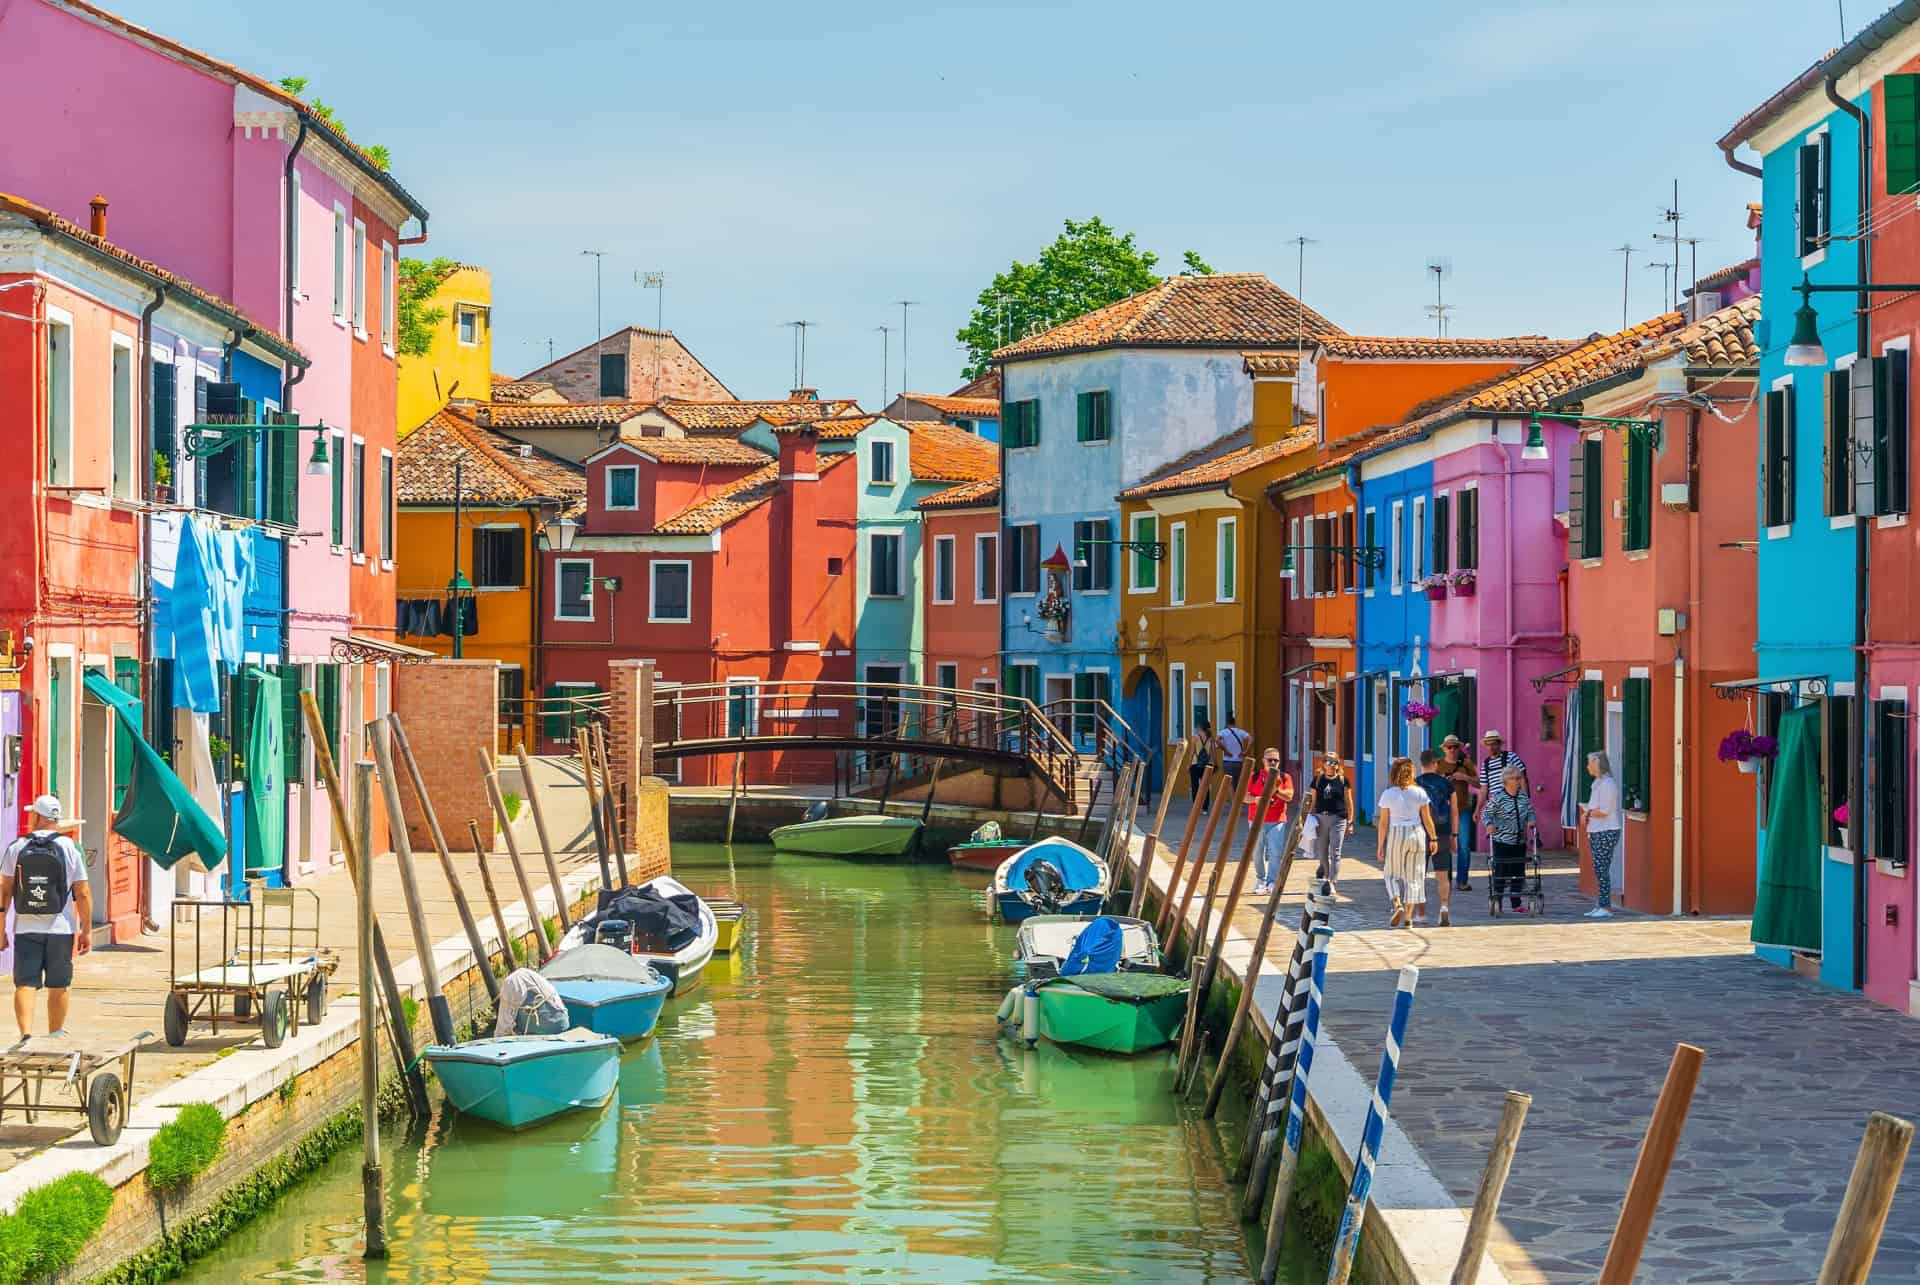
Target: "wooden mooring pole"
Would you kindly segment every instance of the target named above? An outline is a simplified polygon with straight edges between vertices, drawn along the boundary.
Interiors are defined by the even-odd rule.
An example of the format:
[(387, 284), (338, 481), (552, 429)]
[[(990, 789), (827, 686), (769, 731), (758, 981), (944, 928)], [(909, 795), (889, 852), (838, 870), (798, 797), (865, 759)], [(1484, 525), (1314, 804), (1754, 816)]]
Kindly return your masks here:
[[(576, 730), (575, 744), (582, 764), (583, 780), (588, 796), (590, 817), (602, 878), (602, 889), (609, 890), (615, 889), (610, 860), (610, 844), (604, 828), (604, 816), (600, 806), (589, 733), (584, 727)], [(731, 843), (731, 808), (727, 842)], [(486, 771), (491, 778), (492, 768), (489, 760)]]
[[(384, 1259), (387, 1255), (384, 1221), (383, 1175), (380, 1157), (378, 1097), (379, 1082), (374, 971), (372, 870), (368, 866), (356, 882), (356, 933), (360, 1031), (360, 1099), (363, 1123), (363, 1207), (366, 1242), (363, 1257), (370, 1260)], [(371, 848), (371, 763), (358, 763), (355, 778), (355, 812), (359, 819), (358, 847), (363, 853)]]
[(1465, 1238), (1451, 1280), (1451, 1285), (1475, 1285), (1483, 1261), (1497, 1211), (1523, 1124), (1531, 1103), (1530, 1094), (1511, 1090), (1507, 1093), (1501, 1119), (1496, 1131), (1472, 1210)]
[(552, 957), (555, 949), (548, 938), (536, 896), (510, 828), (503, 800), (488, 750), (478, 750), (483, 780), (500, 827), (502, 836), (532, 927), (539, 953), (539, 961), (543, 964)]
[(1139, 918), (1144, 910), (1152, 863), (1158, 846), (1160, 833), (1173, 792), (1172, 783), (1183, 769), (1187, 750), (1186, 742), (1176, 742), (1169, 757), (1153, 826), (1145, 838), (1142, 855), (1137, 867), (1129, 910), (1130, 917)]
[(1214, 769), (1210, 764), (1202, 767), (1202, 774), (1194, 791), (1171, 873), (1163, 905), (1155, 920), (1156, 933), (1164, 940), (1173, 906), (1177, 898), (1180, 881), (1186, 867), (1188, 855), (1202, 811), (1201, 801), (1207, 798)]
[(1192, 861), (1185, 892), (1179, 896), (1167, 928), (1161, 934), (1165, 946), (1169, 953), (1185, 928), (1185, 917), (1193, 899), (1207, 862), (1207, 858), (1222, 814), (1221, 805), (1230, 785), (1230, 778), (1223, 772), (1217, 772), (1215, 776), (1211, 795), (1201, 794), (1208, 817)]
[(1876, 1111), (1869, 1118), (1817, 1283), (1821, 1285), (1866, 1285), (1914, 1132), (1913, 1123)]
[(428, 1008), (437, 1043), (450, 1047), (458, 1042), (449, 1004), (443, 992), (430, 931), (419, 889), (389, 743), (390, 725), (378, 718), (367, 725), (387, 815), (408, 918), (417, 947), (417, 957), (427, 990)]
[[(488, 863), (488, 858), (479, 829), (477, 819), (469, 818), (467, 822), (483, 886), (496, 927), (505, 971), (511, 972), (513, 967), (510, 935)], [(491, 970), (491, 958), (487, 964)]]
[[(448, 844), (422, 774), (408, 742), (398, 712), (386, 715), (393, 742), (414, 790), (470, 948), (481, 970), (490, 1002), (497, 1006), (499, 1000), (498, 981), (490, 968), (484, 966), (488, 956), (484, 942), (451, 857)], [(401, 817), (398, 822), (404, 826), (405, 820)]]
[[(1206, 955), (1197, 990), (1190, 999), (1190, 1008), (1194, 1014), (1192, 1048), (1182, 1047), (1180, 1054), (1185, 1079), (1176, 1074), (1176, 1093), (1183, 1098), (1190, 1093), (1192, 1084), (1197, 1080), (1202, 1062), (1199, 1050), (1201, 1039), (1200, 1015), (1204, 1012), (1207, 996), (1219, 971), (1220, 961), (1232, 924), (1232, 918), (1238, 906), (1262, 836), (1266, 811), (1279, 783), (1280, 773), (1269, 773), (1249, 825), (1225, 907), (1221, 911), (1216, 935)], [(1197, 944), (1206, 947), (1204, 928)], [(1242, 992), (1250, 994), (1250, 987)]]
[(1296, 808), (1288, 821), (1283, 840), (1283, 851), (1267, 904), (1257, 933), (1236, 1009), (1223, 1044), (1223, 1055), (1210, 1082), (1202, 1116), (1211, 1119), (1216, 1113), (1224, 1089), (1229, 1061), (1228, 1052), (1235, 1047), (1248, 1020), (1271, 932), (1278, 914), (1282, 895), (1300, 844), (1302, 821), (1301, 809)]
[(594, 747), (599, 780), (601, 805), (605, 812), (605, 829), (615, 860), (622, 887), (630, 886), (630, 881), (625, 854), (625, 838), (614, 792), (610, 766), (610, 756), (605, 729), (595, 723), (592, 741)]
[(1600, 1285), (1631, 1285), (1674, 1157), (1704, 1059), (1704, 1050), (1683, 1042), (1677, 1045), (1662, 1089), (1649, 1124), (1598, 1281)]
[(555, 853), (545, 821), (538, 788), (534, 778), (530, 759), (523, 742), (515, 741), (516, 758), (521, 770), (523, 785), (558, 907), (559, 921), (563, 932), (570, 928), (572, 922), (563, 887)]

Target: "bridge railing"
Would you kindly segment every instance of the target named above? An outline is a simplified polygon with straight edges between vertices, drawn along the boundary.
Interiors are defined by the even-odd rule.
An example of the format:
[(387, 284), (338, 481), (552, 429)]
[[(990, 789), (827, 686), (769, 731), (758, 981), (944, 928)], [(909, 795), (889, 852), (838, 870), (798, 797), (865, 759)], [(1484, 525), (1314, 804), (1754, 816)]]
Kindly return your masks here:
[(1129, 724), (1123, 716), (1102, 698), (1067, 697), (1054, 700), (1043, 706), (1042, 711), (1055, 726), (1068, 736), (1076, 749), (1094, 756), (1115, 772), (1133, 761), (1150, 758), (1154, 752), (1152, 742)]

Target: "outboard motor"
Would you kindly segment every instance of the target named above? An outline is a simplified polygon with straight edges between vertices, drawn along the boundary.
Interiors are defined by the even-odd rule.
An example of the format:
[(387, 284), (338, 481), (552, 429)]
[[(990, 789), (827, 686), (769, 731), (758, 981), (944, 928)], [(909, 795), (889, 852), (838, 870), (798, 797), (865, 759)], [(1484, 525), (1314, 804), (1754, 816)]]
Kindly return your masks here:
[(632, 953), (633, 929), (630, 921), (623, 919), (605, 919), (596, 926), (593, 939), (595, 943), (609, 945), (625, 953)]
[(1024, 875), (1028, 890), (1028, 898), (1042, 914), (1056, 914), (1062, 905), (1069, 899), (1069, 889), (1059, 868), (1045, 860), (1034, 860), (1027, 868)]
[(826, 800), (818, 800), (809, 806), (803, 815), (802, 822), (814, 822), (828, 819), (829, 813), (829, 807)]

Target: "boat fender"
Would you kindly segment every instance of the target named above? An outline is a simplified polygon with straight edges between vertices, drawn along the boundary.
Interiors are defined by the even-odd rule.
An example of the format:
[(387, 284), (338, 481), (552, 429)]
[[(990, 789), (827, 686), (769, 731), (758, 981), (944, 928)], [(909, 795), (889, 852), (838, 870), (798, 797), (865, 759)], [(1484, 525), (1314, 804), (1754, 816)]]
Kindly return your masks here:
[(1029, 987), (1024, 994), (1022, 1037), (1030, 1048), (1038, 1044), (1039, 1033), (1039, 1003), (1036, 989)]
[(1009, 1022), (1015, 1015), (1022, 989), (1020, 985), (1015, 985), (1009, 991), (996, 1013), (996, 1021), (1002, 1023)]

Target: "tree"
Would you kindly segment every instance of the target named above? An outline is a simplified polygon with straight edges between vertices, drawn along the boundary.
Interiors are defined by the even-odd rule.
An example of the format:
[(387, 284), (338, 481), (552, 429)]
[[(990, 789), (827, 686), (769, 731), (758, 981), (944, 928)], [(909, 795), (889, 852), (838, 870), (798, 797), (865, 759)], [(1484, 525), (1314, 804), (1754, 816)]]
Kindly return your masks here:
[[(344, 138), (349, 137), (345, 126), (330, 106), (316, 98), (308, 101), (307, 105), (314, 115), (336, 131)], [(362, 152), (382, 171), (390, 169), (390, 152), (384, 145), (375, 144), (361, 147)], [(277, 82), (280, 87), (296, 97), (302, 94), (309, 81), (306, 77), (290, 76), (282, 78)]]
[(454, 259), (441, 257), (430, 260), (402, 258), (398, 264), (398, 353), (409, 356), (423, 356), (429, 351), (433, 336), (433, 328), (446, 318), (446, 309), (431, 302), (438, 289), (459, 265)]
[[(1137, 247), (1133, 233), (1119, 235), (1098, 216), (1084, 221), (1064, 220), (1064, 231), (1031, 265), (1016, 261), (979, 294), (971, 319), (955, 336), (969, 350), (965, 376), (973, 379), (989, 370), (994, 349), (1148, 289), (1165, 279), (1154, 272), (1158, 257)], [(1183, 275), (1210, 275), (1214, 270), (1189, 249), (1183, 255)]]

